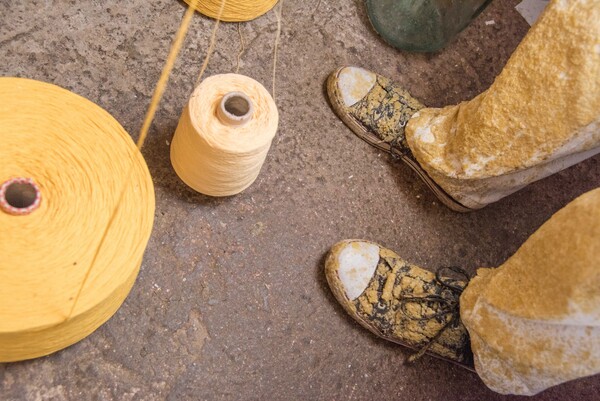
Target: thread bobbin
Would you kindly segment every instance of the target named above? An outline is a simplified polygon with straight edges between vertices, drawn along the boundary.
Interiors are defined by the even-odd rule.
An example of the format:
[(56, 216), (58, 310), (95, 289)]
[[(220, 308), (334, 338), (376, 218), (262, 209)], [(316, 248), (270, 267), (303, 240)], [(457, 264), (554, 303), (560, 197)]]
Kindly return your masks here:
[(228, 22), (239, 22), (252, 20), (266, 13), (274, 7), (278, 0), (233, 0), (225, 1), (224, 5), (222, 0), (183, 0), (189, 5), (194, 6), (195, 10), (209, 17)]
[(274, 101), (266, 89), (258, 82), (246, 76), (235, 74), (223, 74), (206, 78), (194, 91), (181, 117), (171, 144), (171, 162), (177, 174), (188, 186), (201, 193), (212, 196), (230, 196), (240, 193), (252, 184), (256, 179), (264, 162), (278, 126), (278, 112)]
[(34, 358), (50, 354), (83, 339), (111, 317), (126, 298), (137, 276), (146, 244), (150, 236), (154, 215), (154, 195), (152, 179), (142, 156), (127, 132), (109, 113), (90, 101), (55, 85), (22, 78), (0, 77), (0, 201), (0, 288), (0, 364)]

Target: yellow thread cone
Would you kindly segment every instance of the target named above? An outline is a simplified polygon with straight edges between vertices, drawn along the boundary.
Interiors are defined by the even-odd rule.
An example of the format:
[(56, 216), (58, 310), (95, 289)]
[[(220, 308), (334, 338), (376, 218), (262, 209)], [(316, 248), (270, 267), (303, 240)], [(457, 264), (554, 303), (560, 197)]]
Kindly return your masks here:
[[(275, 102), (264, 87), (258, 82), (246, 76), (235, 74), (222, 74), (208, 77), (196, 88), (182, 114), (171, 145), (171, 162), (177, 174), (188, 186), (204, 194), (214, 196), (229, 196), (239, 193), (251, 185), (256, 179), (264, 162), (277, 130), (279, 117)], [(224, 97), (236, 93), (247, 98), (252, 105), (251, 118), (241, 125), (224, 121), (218, 116), (218, 110)]]
[[(278, 0), (226, 0), (220, 20), (230, 22), (239, 22), (252, 20), (264, 14), (274, 7)], [(198, 12), (215, 19), (219, 17), (219, 13), (221, 6), (223, 0), (196, 0), (195, 8)], [(188, 4), (193, 4), (193, 0), (184, 0)]]
[[(124, 300), (135, 280), (152, 227), (154, 208), (153, 185), (145, 162), (129, 136), (117, 121), (97, 105), (79, 96), (53, 85), (20, 78), (0, 78), (0, 184), (14, 177), (31, 177), (39, 187), (42, 199), (38, 208), (27, 215), (13, 215), (0, 211), (0, 362), (23, 360), (49, 354), (68, 346), (84, 338), (112, 316)], [(119, 207), (108, 230), (108, 223), (124, 188)]]

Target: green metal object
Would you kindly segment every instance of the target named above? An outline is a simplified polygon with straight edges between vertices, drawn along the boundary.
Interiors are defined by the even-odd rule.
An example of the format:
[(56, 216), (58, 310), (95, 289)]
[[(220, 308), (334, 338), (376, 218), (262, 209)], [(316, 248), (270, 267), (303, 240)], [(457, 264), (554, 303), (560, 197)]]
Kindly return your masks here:
[(366, 0), (368, 15), (375, 30), (381, 35), (384, 40), (393, 46), (402, 50), (420, 52), (433, 52), (439, 50), (451, 41), (453, 37), (463, 29), (489, 4), (491, 0)]

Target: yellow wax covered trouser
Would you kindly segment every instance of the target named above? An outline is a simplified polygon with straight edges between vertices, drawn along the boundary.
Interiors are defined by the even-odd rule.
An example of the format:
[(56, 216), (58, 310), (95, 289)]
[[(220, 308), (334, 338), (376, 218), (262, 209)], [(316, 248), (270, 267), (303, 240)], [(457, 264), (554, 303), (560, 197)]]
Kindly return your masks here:
[(461, 297), (461, 318), (470, 335), (476, 371), (488, 387), (503, 394), (533, 395), (551, 386), (570, 380), (600, 373), (600, 187), (579, 197), (555, 214), (523, 244), (519, 250), (500, 267), (495, 269), (479, 269), (476, 277), (471, 280)]
[(553, 0), (514, 53), (501, 73), (489, 89), (470, 101), (443, 108), (427, 108), (414, 115), (406, 126), (407, 141), (416, 159), (438, 185), (463, 205), (476, 209), (516, 191), (526, 185), (577, 163), (600, 152), (600, 0)]

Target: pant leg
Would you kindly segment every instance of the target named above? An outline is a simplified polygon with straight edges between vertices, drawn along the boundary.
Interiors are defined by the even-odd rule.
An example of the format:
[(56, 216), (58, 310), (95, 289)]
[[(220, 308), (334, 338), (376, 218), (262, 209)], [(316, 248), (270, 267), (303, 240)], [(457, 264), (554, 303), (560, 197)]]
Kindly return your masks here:
[(523, 244), (519, 250), (500, 267), (495, 269), (479, 269), (476, 277), (471, 280), (461, 297), (461, 318), (471, 337), (476, 371), (488, 387), (497, 392), (507, 394), (532, 395), (552, 386), (569, 380), (600, 373), (600, 187), (579, 197), (554, 215)]
[(472, 100), (454, 106), (423, 109), (410, 120), (406, 128), (407, 141), (418, 162), (437, 183), (456, 200), (468, 207), (480, 208), (518, 190), (524, 186), (579, 162), (600, 152), (600, 0), (553, 0), (523, 40), (489, 89)]

